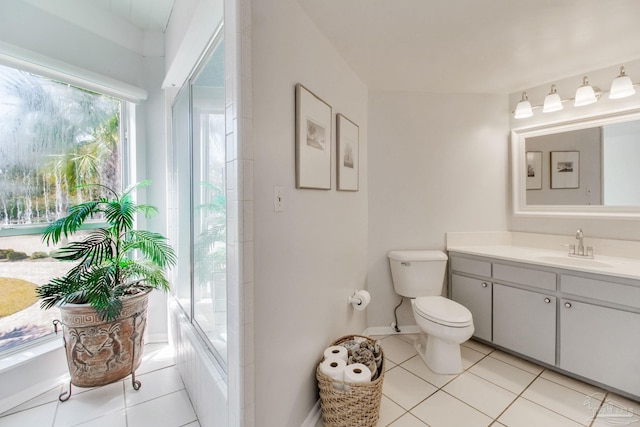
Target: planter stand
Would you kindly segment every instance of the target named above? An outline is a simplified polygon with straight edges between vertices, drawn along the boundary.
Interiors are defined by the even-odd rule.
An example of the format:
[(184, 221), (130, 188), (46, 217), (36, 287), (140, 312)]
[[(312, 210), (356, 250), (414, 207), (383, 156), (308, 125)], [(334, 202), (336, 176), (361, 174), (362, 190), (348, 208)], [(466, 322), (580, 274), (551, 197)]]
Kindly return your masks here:
[(95, 387), (109, 384), (131, 375), (132, 387), (137, 391), (141, 386), (141, 382), (136, 379), (135, 371), (141, 363), (143, 347), (143, 338), (147, 315), (148, 291), (146, 293), (127, 298), (123, 302), (121, 316), (109, 322), (104, 322), (89, 304), (70, 304), (60, 307), (63, 320), (53, 320), (54, 330), (58, 332), (58, 325), (62, 325), (65, 348), (70, 376), (69, 388), (58, 395), (61, 402), (67, 401), (72, 396), (72, 384), (81, 387)]

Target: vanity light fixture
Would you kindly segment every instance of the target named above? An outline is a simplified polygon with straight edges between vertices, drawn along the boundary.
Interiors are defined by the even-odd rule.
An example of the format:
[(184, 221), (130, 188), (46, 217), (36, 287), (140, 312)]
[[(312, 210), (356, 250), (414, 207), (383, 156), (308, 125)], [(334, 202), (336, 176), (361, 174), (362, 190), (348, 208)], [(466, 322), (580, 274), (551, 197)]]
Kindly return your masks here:
[(609, 99), (618, 99), (627, 97), (632, 95), (636, 92), (633, 84), (630, 78), (626, 75), (624, 66), (620, 66), (620, 73), (617, 78), (613, 80), (609, 93)]
[(521, 101), (517, 104), (514, 116), (517, 119), (531, 117), (533, 114), (532, 107), (528, 99), (526, 92), (523, 92)]
[(575, 107), (586, 106), (597, 102), (604, 93), (608, 93), (608, 99), (618, 99), (631, 96), (636, 93), (635, 86), (640, 85), (640, 83), (633, 83), (630, 77), (626, 75), (625, 67), (621, 65), (619, 74), (613, 81), (609, 91), (602, 91), (596, 87), (592, 87), (589, 83), (588, 77), (584, 76), (582, 80), (582, 85), (576, 90), (575, 97), (563, 99), (559, 95), (555, 84), (551, 85), (551, 90), (545, 98), (543, 105), (538, 104), (532, 105), (528, 98), (526, 92), (522, 92), (522, 98), (518, 103), (514, 112), (514, 118), (519, 119), (532, 117), (534, 109), (541, 108), (543, 113), (548, 113), (563, 110), (563, 102), (572, 101)]
[(557, 91), (557, 87), (554, 83), (551, 87), (551, 91), (545, 98), (542, 111), (545, 113), (558, 111), (563, 109), (562, 101)]
[(576, 91), (574, 102), (574, 106), (584, 106), (589, 105), (596, 102), (597, 98), (594, 90), (592, 86), (590, 86), (587, 76), (583, 76), (583, 84)]

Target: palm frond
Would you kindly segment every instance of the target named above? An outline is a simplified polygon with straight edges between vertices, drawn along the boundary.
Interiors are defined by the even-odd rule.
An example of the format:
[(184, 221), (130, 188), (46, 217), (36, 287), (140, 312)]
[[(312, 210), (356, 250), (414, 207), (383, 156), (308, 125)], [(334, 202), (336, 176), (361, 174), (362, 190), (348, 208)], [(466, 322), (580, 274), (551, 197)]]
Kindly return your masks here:
[(90, 233), (87, 237), (80, 241), (72, 242), (58, 250), (54, 258), (65, 261), (71, 261), (82, 260), (82, 264), (101, 264), (104, 260), (114, 256), (113, 241), (109, 231), (101, 228)]
[(169, 291), (169, 283), (164, 274), (164, 270), (153, 263), (149, 262), (136, 262), (128, 265), (123, 271), (124, 285), (128, 287), (142, 285), (147, 288), (159, 289), (165, 291)]
[(57, 244), (62, 236), (67, 237), (79, 230), (86, 220), (93, 215), (100, 212), (100, 206), (98, 201), (92, 200), (76, 205), (70, 207), (67, 217), (60, 218), (48, 225), (43, 232), (42, 239), (46, 244)]
[(175, 265), (176, 261), (176, 256), (172, 247), (167, 243), (167, 239), (160, 234), (143, 230), (132, 230), (127, 235), (127, 242), (123, 247), (123, 251), (126, 252), (137, 249), (148, 259), (158, 266), (162, 268)]

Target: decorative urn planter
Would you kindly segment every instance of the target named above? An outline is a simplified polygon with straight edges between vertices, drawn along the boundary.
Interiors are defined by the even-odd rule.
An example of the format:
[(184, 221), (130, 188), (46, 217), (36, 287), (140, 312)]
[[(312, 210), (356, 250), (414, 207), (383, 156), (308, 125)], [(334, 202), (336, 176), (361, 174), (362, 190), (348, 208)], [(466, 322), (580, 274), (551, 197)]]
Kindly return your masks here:
[(147, 317), (148, 297), (150, 290), (124, 299), (120, 316), (111, 321), (104, 321), (90, 304), (65, 304), (60, 307), (63, 335), (71, 384), (81, 387), (93, 387), (105, 385), (122, 379), (131, 374), (134, 388), (139, 388), (140, 383), (135, 380), (135, 371), (141, 363), (143, 350), (143, 339)]

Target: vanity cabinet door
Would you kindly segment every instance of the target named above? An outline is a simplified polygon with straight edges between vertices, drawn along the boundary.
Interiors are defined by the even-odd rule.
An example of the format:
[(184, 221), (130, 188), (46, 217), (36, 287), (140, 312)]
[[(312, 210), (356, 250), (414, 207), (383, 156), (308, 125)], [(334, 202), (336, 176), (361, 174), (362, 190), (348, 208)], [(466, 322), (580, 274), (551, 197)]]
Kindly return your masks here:
[(451, 291), (451, 299), (466, 307), (472, 313), (474, 326), (474, 336), (487, 341), (492, 341), (492, 283), (488, 281), (452, 274)]
[(560, 306), (560, 356), (559, 367), (565, 370), (635, 395), (640, 397), (640, 342), (638, 335), (640, 328), (640, 314), (622, 310), (563, 299)]
[(556, 319), (556, 300), (554, 296), (506, 286), (494, 283), (493, 288), (493, 342), (498, 345), (549, 364), (555, 365)]

